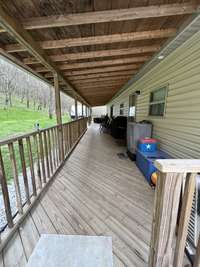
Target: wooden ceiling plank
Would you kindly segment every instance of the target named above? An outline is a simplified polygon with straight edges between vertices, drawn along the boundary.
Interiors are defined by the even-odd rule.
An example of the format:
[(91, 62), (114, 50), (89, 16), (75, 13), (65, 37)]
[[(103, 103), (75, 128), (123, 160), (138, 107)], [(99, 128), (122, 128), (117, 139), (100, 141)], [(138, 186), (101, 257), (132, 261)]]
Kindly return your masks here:
[[(76, 38), (72, 38), (57, 40), (42, 41), (38, 43), (42, 49), (59, 49), (69, 47), (87, 46), (92, 45), (117, 43), (134, 41), (150, 39), (159, 39), (166, 38), (174, 36), (176, 32), (176, 28), (171, 28), (167, 29), (163, 29), (148, 31), (135, 32), (116, 34), (106, 35), (96, 36), (84, 37)], [(26, 51), (26, 48), (22, 46), (19, 44), (9, 44), (4, 47), (4, 48), (8, 53), (12, 53)]]
[(111, 81), (114, 80), (122, 80), (127, 79), (131, 76), (129, 75), (121, 75), (123, 76), (119, 76), (103, 77), (94, 78), (77, 80), (70, 81), (74, 84), (78, 84), (81, 83), (79, 84), (85, 83), (99, 81), (103, 81), (101, 82), (111, 80)]
[(187, 14), (191, 14), (196, 11), (197, 5), (194, 1), (186, 3), (178, 3), (170, 4), (156, 5), (141, 7), (136, 7), (124, 9), (119, 9), (107, 10), (91, 12), (78, 13), (63, 15), (59, 15), (39, 17), (29, 18), (23, 21), (22, 22), (23, 27), (28, 30), (48, 28), (59, 27), (63, 27), (67, 26), (88, 24), (108, 22), (121, 21), (133, 20), (138, 19), (153, 18), (171, 16), (183, 15)]
[[(108, 66), (96, 68), (87, 69), (79, 70), (70, 71), (68, 70), (63, 73), (63, 75), (70, 76), (86, 74), (102, 73), (109, 72), (124, 70), (137, 70), (142, 65), (140, 64), (125, 64), (123, 65), (112, 66)], [(35, 69), (36, 72), (41, 73), (47, 72), (49, 71), (42, 67), (40, 67)], [(47, 78), (51, 77), (53, 76), (49, 73), (48, 73), (44, 76)], [(65, 68), (61, 69), (64, 70), (64, 69)]]
[(59, 78), (65, 82), (66, 86), (70, 88), (77, 97), (83, 101), (85, 103), (87, 103), (77, 92), (67, 80), (62, 75), (57, 67), (49, 58), (44, 52), (37, 44), (30, 34), (25, 30), (23, 28), (18, 21), (8, 15), (4, 10), (0, 4), (0, 25), (13, 37), (14, 37), (17, 42), (26, 47), (27, 51), (28, 51), (35, 57), (48, 69), (53, 72), (55, 72), (59, 74)]
[(122, 72), (118, 71), (120, 72), (111, 72), (100, 74), (102, 73), (98, 74), (82, 75), (78, 76), (74, 76), (67, 78), (71, 81), (75, 81), (91, 79), (96, 78), (107, 77), (111, 77), (128, 76), (132, 75), (135, 73), (132, 71), (120, 71)]
[[(60, 70), (69, 70), (78, 69), (85, 68), (83, 69), (90, 68), (94, 68), (104, 66), (120, 65), (134, 63), (140, 64), (143, 63), (151, 58), (150, 56), (139, 56), (137, 57), (132, 57), (116, 59), (108, 60), (103, 60), (91, 62), (77, 63), (73, 63), (69, 64), (67, 63), (63, 64), (59, 64), (58, 66)], [(45, 68), (43, 67), (40, 67), (36, 68), (37, 73), (38, 72), (47, 72), (49, 71)]]
[[(54, 62), (58, 62), (69, 61), (85, 59), (106, 57), (121, 56), (135, 54), (139, 54), (155, 52), (159, 51), (160, 47), (160, 45), (150, 45), (148, 46), (136, 47), (120, 49), (100, 50), (87, 52), (75, 53), (68, 54), (54, 55), (48, 57)], [(22, 61), (27, 65), (36, 64), (39, 62), (36, 58), (26, 58)]]
[(88, 69), (77, 71), (70, 71), (64, 72), (64, 75), (69, 76), (73, 76), (87, 74), (92, 74), (105, 73), (112, 72), (125, 71), (129, 70), (134, 71), (135, 69), (135, 73), (139, 68), (139, 66), (135, 64), (130, 64), (126, 65), (114, 66), (109, 67), (99, 68), (92, 69)]
[[(79, 89), (89, 88), (102, 87), (102, 82), (94, 82), (96, 83), (81, 84), (79, 84)], [(104, 86), (120, 86), (124, 84), (126, 82), (122, 81), (123, 82), (117, 81), (106, 81), (108, 82), (104, 82)]]

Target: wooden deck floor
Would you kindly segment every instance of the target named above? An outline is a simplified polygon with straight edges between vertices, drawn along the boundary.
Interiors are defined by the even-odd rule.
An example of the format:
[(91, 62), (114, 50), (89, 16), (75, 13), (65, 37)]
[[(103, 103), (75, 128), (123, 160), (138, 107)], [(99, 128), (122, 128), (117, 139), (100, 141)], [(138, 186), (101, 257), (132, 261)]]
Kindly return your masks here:
[(154, 193), (145, 181), (143, 177), (133, 162), (128, 159), (121, 159), (116, 155), (125, 149), (118, 144), (108, 135), (99, 133), (98, 126), (92, 125), (86, 133), (65, 165), (56, 178), (44, 196), (30, 213), (3, 253), (3, 261), (0, 262), (0, 267), (24, 267), (31, 253), (41, 234), (45, 233), (95, 235), (107, 235), (112, 236), (113, 240), (114, 266), (118, 267), (127, 266), (147, 266), (152, 217), (153, 201)]

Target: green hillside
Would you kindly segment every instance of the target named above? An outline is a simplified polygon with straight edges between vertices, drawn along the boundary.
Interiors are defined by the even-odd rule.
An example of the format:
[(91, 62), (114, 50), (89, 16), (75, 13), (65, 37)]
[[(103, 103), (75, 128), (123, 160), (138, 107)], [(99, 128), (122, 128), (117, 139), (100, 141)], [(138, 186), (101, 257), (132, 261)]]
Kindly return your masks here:
[[(40, 123), (40, 128), (44, 128), (52, 126), (56, 124), (56, 120), (55, 115), (50, 119), (47, 111), (38, 111), (31, 108), (26, 108), (25, 104), (20, 103), (16, 100), (13, 106), (5, 109), (0, 101), (0, 140), (6, 139), (10, 137), (22, 134), (33, 131), (35, 123)], [(3, 157), (6, 175), (8, 180), (12, 180), (12, 170), (10, 162), (10, 158), (7, 145), (1, 148)], [(17, 144), (15, 144), (15, 155), (17, 163), (17, 167), (20, 174), (22, 168), (20, 163), (19, 150)], [(67, 122), (70, 121), (70, 117), (67, 114), (63, 116), (63, 122)], [(28, 157), (27, 153), (27, 149), (26, 145), (24, 146), (25, 152), (25, 157)], [(32, 149), (33, 155), (34, 160), (35, 158), (35, 150), (33, 145)], [(30, 162), (26, 159), (27, 168)]]
[[(56, 119), (54, 115), (52, 119), (49, 119), (48, 113), (44, 111), (37, 111), (32, 109), (28, 109), (24, 107), (16, 107), (16, 106), (6, 109), (0, 106), (0, 139), (3, 139), (8, 137), (11, 136), (22, 134), (26, 132), (29, 132), (34, 130), (34, 126), (35, 122), (40, 124), (40, 128), (45, 128), (56, 124)], [(69, 116), (67, 114), (63, 116), (63, 122), (66, 122), (70, 120)]]

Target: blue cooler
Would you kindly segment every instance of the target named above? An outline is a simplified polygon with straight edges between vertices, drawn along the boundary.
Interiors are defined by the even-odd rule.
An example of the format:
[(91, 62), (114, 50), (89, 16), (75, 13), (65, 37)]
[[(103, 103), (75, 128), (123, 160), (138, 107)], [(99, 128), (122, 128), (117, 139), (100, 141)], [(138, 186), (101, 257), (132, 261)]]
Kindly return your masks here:
[(170, 155), (160, 150), (158, 150), (154, 152), (144, 152), (137, 149), (136, 154), (136, 164), (145, 177), (149, 184), (151, 183), (151, 176), (153, 172), (157, 171), (156, 167), (154, 165), (154, 161), (157, 159), (168, 159), (172, 158)]
[(153, 152), (157, 151), (158, 141), (156, 139), (150, 138), (143, 138), (139, 140), (138, 145), (138, 150), (140, 150), (142, 152)]

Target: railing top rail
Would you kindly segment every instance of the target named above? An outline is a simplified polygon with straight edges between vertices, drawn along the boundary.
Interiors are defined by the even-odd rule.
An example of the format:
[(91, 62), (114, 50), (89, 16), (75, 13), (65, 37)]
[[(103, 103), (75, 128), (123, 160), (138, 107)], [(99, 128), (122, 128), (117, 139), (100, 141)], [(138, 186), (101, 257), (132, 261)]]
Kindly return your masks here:
[(199, 173), (200, 171), (200, 159), (164, 159), (160, 160), (156, 160), (154, 164), (158, 170), (164, 173)]
[[(41, 129), (33, 131), (30, 132), (25, 134), (19, 135), (5, 139), (1, 140), (0, 142), (0, 146), (7, 145), (7, 144), (15, 142), (19, 140), (24, 139), (28, 137), (33, 136), (40, 132), (40, 133), (48, 130), (53, 129), (59, 126), (59, 124), (56, 124), (56, 125)], [(82, 119), (84, 118), (78, 118), (77, 120), (73, 120), (69, 122), (65, 123), (61, 124), (63, 125), (66, 125)]]

